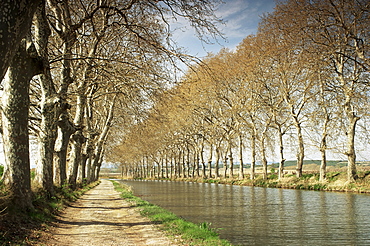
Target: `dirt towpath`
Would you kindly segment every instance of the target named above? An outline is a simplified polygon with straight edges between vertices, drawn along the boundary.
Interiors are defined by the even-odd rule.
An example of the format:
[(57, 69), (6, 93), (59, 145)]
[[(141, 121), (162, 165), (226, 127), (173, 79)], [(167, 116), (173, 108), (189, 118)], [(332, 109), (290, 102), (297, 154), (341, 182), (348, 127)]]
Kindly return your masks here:
[(179, 245), (167, 237), (152, 223), (146, 218), (141, 216), (136, 208), (130, 207), (129, 203), (120, 198), (119, 193), (115, 191), (112, 182), (106, 180), (102, 180), (101, 184), (85, 193), (78, 201), (70, 205), (58, 218), (55, 227), (51, 228), (49, 232), (41, 238), (38, 245), (88, 246), (129, 245), (154, 245), (158, 246), (171, 245)]

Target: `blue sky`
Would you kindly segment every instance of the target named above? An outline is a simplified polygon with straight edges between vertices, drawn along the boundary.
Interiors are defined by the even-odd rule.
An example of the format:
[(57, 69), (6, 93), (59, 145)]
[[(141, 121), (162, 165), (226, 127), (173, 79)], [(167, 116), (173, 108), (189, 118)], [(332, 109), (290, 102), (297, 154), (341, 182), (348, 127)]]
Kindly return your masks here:
[[(220, 6), (216, 13), (216, 15), (225, 21), (225, 25), (220, 25), (219, 28), (227, 40), (219, 39), (217, 43), (211, 45), (203, 44), (199, 41), (190, 28), (186, 28), (175, 33), (174, 37), (178, 44), (186, 49), (189, 54), (200, 57), (204, 57), (209, 52), (217, 53), (222, 47), (226, 47), (232, 49), (236, 47), (245, 37), (251, 34), (256, 34), (258, 25), (260, 21), (260, 16), (265, 13), (272, 12), (276, 4), (274, 0), (224, 0), (224, 4)], [(186, 25), (186, 23), (177, 23), (180, 24)]]

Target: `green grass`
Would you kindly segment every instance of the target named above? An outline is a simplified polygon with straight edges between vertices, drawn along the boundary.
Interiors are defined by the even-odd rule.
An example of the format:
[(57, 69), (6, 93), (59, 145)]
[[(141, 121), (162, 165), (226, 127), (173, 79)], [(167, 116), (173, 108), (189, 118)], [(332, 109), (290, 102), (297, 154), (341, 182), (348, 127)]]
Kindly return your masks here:
[(139, 198), (134, 196), (129, 186), (119, 183), (115, 181), (112, 181), (117, 191), (121, 192), (121, 197), (133, 203), (133, 206), (139, 207), (142, 215), (148, 217), (152, 221), (158, 224), (162, 224), (161, 229), (165, 230), (169, 234), (173, 236), (180, 236), (184, 244), (188, 245), (207, 246), (226, 246), (231, 245), (228, 241), (220, 239), (216, 229), (211, 228), (210, 224), (204, 223), (197, 224), (189, 222), (162, 208), (158, 206), (152, 204)]

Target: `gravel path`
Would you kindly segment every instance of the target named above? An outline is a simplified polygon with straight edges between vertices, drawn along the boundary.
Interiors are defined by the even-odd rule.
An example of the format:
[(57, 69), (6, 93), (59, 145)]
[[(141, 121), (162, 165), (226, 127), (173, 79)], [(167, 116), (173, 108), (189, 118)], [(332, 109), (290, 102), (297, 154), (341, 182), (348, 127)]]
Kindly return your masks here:
[(115, 191), (112, 182), (106, 180), (102, 180), (101, 184), (85, 193), (80, 199), (64, 210), (64, 212), (59, 216), (55, 227), (51, 228), (49, 233), (40, 239), (39, 245), (91, 246), (126, 245), (154, 245), (158, 246), (177, 245), (176, 243), (167, 237), (151, 222), (146, 218), (140, 215), (136, 208), (132, 208), (129, 203), (120, 198), (119, 192)]

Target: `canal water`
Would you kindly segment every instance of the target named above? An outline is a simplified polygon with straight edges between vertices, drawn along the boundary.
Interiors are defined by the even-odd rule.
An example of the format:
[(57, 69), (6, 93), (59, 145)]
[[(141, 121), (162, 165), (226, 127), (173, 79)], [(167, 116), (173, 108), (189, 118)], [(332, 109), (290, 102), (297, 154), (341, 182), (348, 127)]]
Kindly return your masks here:
[(215, 228), (222, 228), (218, 231), (221, 237), (228, 240), (235, 245), (370, 245), (370, 195), (360, 194), (294, 190), (213, 184), (163, 181), (137, 181), (126, 180), (120, 181), (133, 187), (134, 195), (139, 196), (143, 199), (160, 206), (191, 222), (197, 223), (208, 222)]

